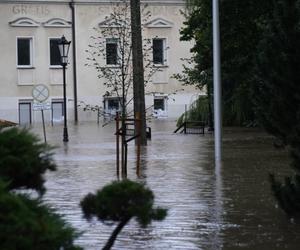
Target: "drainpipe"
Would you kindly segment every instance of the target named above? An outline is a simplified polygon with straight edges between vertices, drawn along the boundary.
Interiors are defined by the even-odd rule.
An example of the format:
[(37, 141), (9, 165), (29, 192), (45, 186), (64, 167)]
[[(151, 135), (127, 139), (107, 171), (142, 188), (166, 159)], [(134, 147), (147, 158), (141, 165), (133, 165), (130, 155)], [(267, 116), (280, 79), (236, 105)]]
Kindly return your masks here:
[(78, 121), (78, 117), (77, 98), (77, 72), (76, 49), (76, 44), (75, 25), (75, 13), (74, 4), (74, 0), (70, 1), (72, 2), (69, 2), (69, 5), (71, 9), (72, 17), (72, 43), (73, 61), (73, 81), (74, 89), (74, 120), (76, 124)]

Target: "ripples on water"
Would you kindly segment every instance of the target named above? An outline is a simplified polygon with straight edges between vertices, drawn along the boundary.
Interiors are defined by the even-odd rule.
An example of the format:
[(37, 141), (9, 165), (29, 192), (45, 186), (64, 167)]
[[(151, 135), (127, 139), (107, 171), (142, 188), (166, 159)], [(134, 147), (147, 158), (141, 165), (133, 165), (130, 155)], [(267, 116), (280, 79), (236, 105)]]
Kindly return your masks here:
[[(171, 134), (175, 127), (174, 121), (155, 121), (152, 125), (152, 140), (142, 151), (142, 168), (140, 177), (136, 177), (134, 145), (129, 146), (128, 178), (142, 182), (151, 188), (155, 195), (155, 204), (168, 209), (168, 216), (164, 221), (153, 223), (143, 230), (133, 219), (122, 231), (115, 244), (113, 249), (154, 249), (263, 249), (297, 249), (300, 242), (300, 228), (288, 221), (280, 210), (275, 207), (268, 180), (268, 173), (286, 168), (287, 162), (286, 152), (274, 151), (271, 138), (258, 131), (237, 129), (226, 131), (224, 138), (224, 162), (221, 172), (216, 176), (213, 161), (213, 135), (193, 135)], [(117, 179), (115, 168), (115, 147), (113, 126), (102, 127), (92, 123), (86, 123), (75, 126), (69, 126), (69, 141), (67, 145), (62, 145), (62, 126), (47, 128), (49, 143), (57, 145), (55, 157), (58, 167), (57, 171), (47, 173), (45, 202), (58, 210), (75, 227), (84, 232), (76, 242), (88, 250), (101, 249), (114, 228), (95, 220), (89, 223), (84, 220), (78, 204), (85, 195)]]

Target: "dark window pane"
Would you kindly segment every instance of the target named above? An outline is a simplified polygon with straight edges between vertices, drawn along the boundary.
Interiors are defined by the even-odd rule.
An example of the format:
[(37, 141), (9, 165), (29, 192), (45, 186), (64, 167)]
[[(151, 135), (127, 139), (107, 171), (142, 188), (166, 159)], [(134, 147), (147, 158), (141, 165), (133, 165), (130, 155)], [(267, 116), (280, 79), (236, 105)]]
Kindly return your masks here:
[(119, 99), (117, 98), (115, 99), (108, 99), (108, 109), (111, 110), (118, 110), (119, 108)]
[(163, 43), (163, 39), (153, 39), (153, 63), (156, 64), (164, 64), (164, 56)]
[(106, 46), (106, 64), (115, 65), (117, 64), (117, 43), (107, 43)]
[(31, 65), (30, 54), (30, 39), (28, 38), (18, 38), (17, 42), (18, 60), (18, 65), (23, 66), (29, 66)]
[(60, 39), (50, 39), (50, 65), (61, 65), (61, 59), (59, 50), (58, 45), (58, 43)]
[(154, 110), (159, 110), (157, 109), (165, 110), (164, 103), (164, 99), (154, 99)]

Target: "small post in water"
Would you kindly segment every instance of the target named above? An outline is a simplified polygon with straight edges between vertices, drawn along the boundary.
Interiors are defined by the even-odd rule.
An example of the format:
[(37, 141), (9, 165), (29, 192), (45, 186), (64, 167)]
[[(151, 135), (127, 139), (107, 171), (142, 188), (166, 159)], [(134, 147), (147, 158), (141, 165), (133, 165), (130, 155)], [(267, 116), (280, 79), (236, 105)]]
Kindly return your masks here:
[(115, 117), (116, 123), (116, 167), (117, 175), (119, 178), (119, 167), (120, 169), (119, 164), (119, 114), (120, 113), (116, 112), (116, 119)]
[(42, 108), (41, 111), (42, 118), (43, 130), (44, 138), (45, 144), (47, 142), (46, 139), (46, 132), (45, 128), (44, 113)]
[(141, 144), (141, 138), (140, 140), (141, 132), (141, 120), (140, 113), (138, 112), (136, 113), (136, 117), (137, 123), (136, 121), (137, 126), (136, 130), (137, 140), (137, 154), (136, 171), (136, 172), (139, 177), (140, 169), (140, 160)]

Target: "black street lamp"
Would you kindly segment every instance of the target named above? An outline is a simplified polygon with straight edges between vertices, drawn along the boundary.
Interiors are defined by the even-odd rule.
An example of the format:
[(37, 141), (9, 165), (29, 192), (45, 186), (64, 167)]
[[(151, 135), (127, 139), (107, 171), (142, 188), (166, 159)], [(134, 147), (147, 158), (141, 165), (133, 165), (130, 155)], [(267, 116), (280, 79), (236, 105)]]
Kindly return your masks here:
[(66, 92), (66, 67), (68, 63), (68, 57), (69, 49), (71, 41), (67, 41), (64, 34), (58, 43), (61, 59), (61, 64), (63, 68), (63, 88), (64, 106), (64, 123), (63, 136), (63, 140), (64, 142), (68, 142), (68, 138), (67, 119), (67, 111)]

